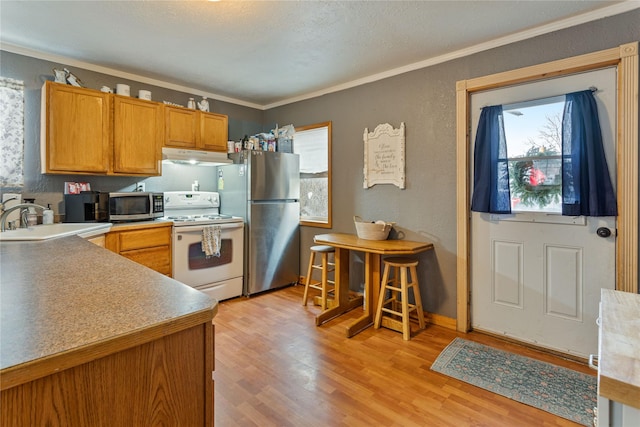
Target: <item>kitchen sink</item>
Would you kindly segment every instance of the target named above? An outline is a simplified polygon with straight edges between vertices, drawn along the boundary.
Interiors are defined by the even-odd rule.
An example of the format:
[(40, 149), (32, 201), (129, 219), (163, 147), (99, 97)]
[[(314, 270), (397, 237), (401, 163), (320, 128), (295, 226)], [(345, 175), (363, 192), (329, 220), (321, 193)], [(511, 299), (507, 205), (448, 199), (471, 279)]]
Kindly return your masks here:
[(112, 223), (54, 223), (56, 224), (39, 225), (26, 228), (21, 228), (14, 230), (8, 230), (0, 233), (0, 242), (9, 241), (31, 241), (44, 240), (68, 236), (77, 235), (84, 238), (88, 238), (108, 232), (111, 229)]

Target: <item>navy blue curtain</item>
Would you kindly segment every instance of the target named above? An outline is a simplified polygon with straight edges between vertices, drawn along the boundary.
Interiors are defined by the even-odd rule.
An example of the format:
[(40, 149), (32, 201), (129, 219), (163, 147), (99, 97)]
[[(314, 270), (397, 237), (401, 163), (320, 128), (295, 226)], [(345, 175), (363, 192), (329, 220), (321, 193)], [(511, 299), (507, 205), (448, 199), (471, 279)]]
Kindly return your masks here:
[(475, 141), (474, 156), (474, 188), (471, 207), (471, 211), (504, 214), (511, 213), (507, 151), (504, 128), (502, 105), (483, 107), (481, 114)]
[(567, 94), (563, 118), (562, 155), (562, 196), (563, 200), (562, 209), (562, 215), (575, 216), (617, 216), (617, 205), (603, 148), (601, 129), (599, 123), (596, 101), (591, 90), (586, 90)]

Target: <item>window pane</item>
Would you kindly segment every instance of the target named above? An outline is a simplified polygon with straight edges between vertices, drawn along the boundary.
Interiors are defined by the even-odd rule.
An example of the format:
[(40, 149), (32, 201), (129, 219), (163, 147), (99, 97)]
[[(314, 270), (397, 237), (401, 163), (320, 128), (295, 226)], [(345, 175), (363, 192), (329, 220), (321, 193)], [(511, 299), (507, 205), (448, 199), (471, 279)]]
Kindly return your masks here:
[(301, 173), (300, 188), (301, 194), (300, 203), (301, 215), (305, 220), (326, 221), (328, 216), (328, 208), (327, 204), (328, 194), (328, 181), (327, 177), (311, 177), (305, 178)]

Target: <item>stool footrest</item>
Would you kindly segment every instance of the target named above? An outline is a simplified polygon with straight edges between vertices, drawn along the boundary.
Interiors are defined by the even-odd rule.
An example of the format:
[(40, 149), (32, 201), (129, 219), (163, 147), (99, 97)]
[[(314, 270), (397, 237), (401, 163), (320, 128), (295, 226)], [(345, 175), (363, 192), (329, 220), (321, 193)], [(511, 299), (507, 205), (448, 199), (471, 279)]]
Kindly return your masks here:
[(381, 326), (400, 332), (403, 332), (403, 326), (402, 321), (401, 321), (387, 317), (383, 317), (381, 320)]
[[(312, 265), (311, 268), (316, 269), (322, 271), (323, 269), (321, 265)], [(335, 271), (335, 268), (328, 268), (327, 271), (327, 273), (330, 273)]]
[[(326, 302), (326, 308), (329, 309), (336, 307), (338, 304), (334, 299), (330, 298), (328, 298)], [(322, 300), (321, 296), (314, 296), (313, 299), (313, 304), (316, 306), (321, 306), (322, 304)]]
[[(384, 307), (382, 307), (380, 311), (385, 312), (400, 316), (404, 315), (403, 314), (402, 311), (396, 311), (396, 310)], [(417, 311), (417, 309), (415, 305), (411, 305), (411, 303), (409, 306), (408, 313), (410, 313), (413, 311)]]
[[(309, 284), (309, 288), (315, 289), (319, 291), (322, 291), (322, 287), (321, 284)], [(326, 291), (329, 293), (330, 293), (334, 292), (334, 288), (331, 288)]]

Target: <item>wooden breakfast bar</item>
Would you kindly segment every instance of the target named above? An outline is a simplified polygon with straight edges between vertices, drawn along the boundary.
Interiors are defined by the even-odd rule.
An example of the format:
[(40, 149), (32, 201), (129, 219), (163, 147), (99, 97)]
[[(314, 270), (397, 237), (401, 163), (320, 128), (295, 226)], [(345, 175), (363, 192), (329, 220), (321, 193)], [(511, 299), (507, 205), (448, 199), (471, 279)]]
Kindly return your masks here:
[(362, 239), (353, 234), (341, 233), (331, 233), (314, 236), (314, 243), (335, 247), (335, 275), (336, 287), (333, 306), (319, 314), (316, 318), (316, 324), (319, 325), (344, 313), (362, 304), (362, 297), (349, 299), (349, 254), (351, 250), (365, 253), (365, 268), (364, 314), (347, 327), (346, 333), (347, 337), (351, 337), (373, 324), (375, 303), (378, 297), (381, 278), (381, 260), (383, 255), (412, 255), (433, 249), (433, 244), (429, 242), (421, 242), (405, 240), (372, 240)]
[(212, 426), (214, 398), (214, 333), (212, 320), (218, 310), (218, 303), (199, 291), (76, 236), (70, 236), (38, 241), (16, 241), (0, 243), (0, 401), (0, 426), (122, 426), (157, 425)]

